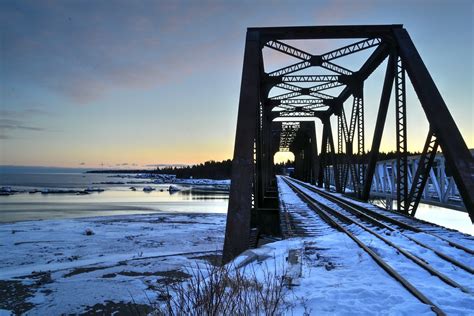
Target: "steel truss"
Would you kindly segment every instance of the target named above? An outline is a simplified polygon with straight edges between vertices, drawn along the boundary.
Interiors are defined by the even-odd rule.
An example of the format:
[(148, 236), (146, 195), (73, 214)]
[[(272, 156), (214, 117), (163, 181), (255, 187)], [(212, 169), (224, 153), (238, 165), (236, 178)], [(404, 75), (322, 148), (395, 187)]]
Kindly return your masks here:
[(407, 206), (407, 211), (410, 215), (414, 216), (421, 199), (426, 183), (436, 155), (437, 151), (439, 145), (438, 140), (433, 131), (430, 128), (424, 147), (423, 151), (418, 163), (418, 168), (416, 169), (416, 173), (414, 177), (409, 196), (406, 202)]
[[(275, 189), (272, 157), (277, 150), (295, 151), (295, 175), (309, 181), (313, 181), (329, 190), (348, 191), (367, 202), (382, 184), (384, 190), (390, 187), (386, 200), (396, 199), (398, 212), (415, 215), (418, 204), (427, 196), (427, 183), (431, 183), (429, 190), (435, 188), (440, 201), (444, 201), (452, 190), (458, 192), (470, 217), (474, 221), (474, 161), (449, 111), (407, 32), (401, 25), (376, 25), (372, 26), (332, 26), (249, 28), (247, 32), (234, 154), (224, 250), (224, 262), (228, 261), (248, 248), (251, 227), (268, 234), (278, 233), (278, 211)], [(415, 169), (407, 153), (406, 75), (408, 75), (430, 125), (430, 130), (423, 152)], [(364, 81), (389, 57), (370, 151), (365, 153), (365, 126)], [(395, 97), (397, 160), (389, 167), (377, 161), (392, 91)], [(333, 39), (356, 39), (354, 43), (322, 54), (313, 54), (288, 44), (286, 40)], [(265, 72), (262, 48), (271, 49), (299, 60), (295, 63), (273, 71)], [(341, 66), (338, 59), (372, 48), (371, 54), (359, 69), (351, 69)], [(316, 142), (315, 127), (307, 122), (282, 122), (280, 121), (312, 117), (323, 125), (319, 154)], [(443, 167), (434, 165), (437, 149), (442, 148), (447, 168), (452, 176), (441, 175), (439, 180), (433, 180)], [(331, 120), (337, 117), (337, 149), (334, 143)], [(385, 184), (379, 181), (380, 174), (392, 175), (393, 183)], [(270, 90), (275, 87), (286, 90), (283, 94), (269, 96)], [(351, 97), (353, 102), (346, 119), (347, 102)], [(332, 74), (319, 73), (319, 69), (329, 70)], [(342, 87), (342, 91), (333, 88)]]
[(397, 163), (397, 211), (408, 214), (408, 181), (407, 148), (406, 99), (405, 70), (401, 58), (399, 57), (396, 64), (396, 76), (395, 80), (396, 98), (396, 141)]

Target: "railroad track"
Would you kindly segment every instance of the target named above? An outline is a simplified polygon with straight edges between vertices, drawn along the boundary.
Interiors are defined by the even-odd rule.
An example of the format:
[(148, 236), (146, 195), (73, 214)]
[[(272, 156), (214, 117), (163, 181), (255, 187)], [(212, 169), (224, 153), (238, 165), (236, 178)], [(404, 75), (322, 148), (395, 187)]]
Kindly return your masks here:
[[(367, 218), (371, 217), (387, 225), (395, 225), (397, 230), (407, 230), (416, 233), (423, 233), (445, 242), (450, 246), (461, 250), (470, 255), (474, 255), (474, 250), (451, 240), (445, 237), (440, 235), (441, 227), (427, 222), (416, 220), (406, 215), (383, 210), (375, 206), (371, 208), (364, 207), (356, 202), (349, 201), (348, 199), (335, 197), (335, 196), (322, 190), (316, 188), (306, 183), (295, 179), (290, 180), (298, 183), (298, 184), (315, 193), (351, 212), (356, 213)], [(421, 245), (422, 243), (406, 235), (404, 235), (408, 238)], [(474, 242), (474, 238), (465, 235), (465, 238)], [(469, 272), (474, 273), (473, 269), (469, 267)], [(452, 262), (453, 264), (457, 265), (456, 263)], [(383, 213), (388, 213), (388, 215)]]
[[(334, 228), (346, 234), (371, 256), (376, 262), (381, 267), (423, 303), (429, 305), (434, 312), (439, 315), (445, 314), (441, 308), (433, 303), (429, 298), (420, 291), (417, 287), (426, 288), (425, 284), (418, 284), (418, 287), (397, 272), (389, 258), (385, 258), (374, 251), (363, 240), (361, 231), (369, 234), (404, 256), (406, 260), (436, 277), (445, 284), (460, 291), (460, 295), (466, 295), (472, 300), (472, 294), (470, 289), (458, 283), (450, 276), (440, 271), (430, 264), (420, 253), (431, 252), (437, 256), (439, 261), (444, 261), (456, 267), (470, 278), (474, 272), (470, 266), (436, 249), (431, 246), (403, 233), (401, 229), (416, 232), (422, 232), (421, 229), (389, 217), (378, 216), (377, 212), (365, 209), (361, 206), (333, 196), (302, 182), (284, 177), (285, 182), (299, 197), (327, 223)], [(393, 234), (405, 238), (415, 245), (423, 250), (412, 253), (412, 249), (408, 250), (398, 245), (386, 235), (390, 236)], [(435, 236), (455, 247), (472, 256), (472, 250), (442, 237)], [(325, 203), (308, 193), (304, 189), (325, 199)]]

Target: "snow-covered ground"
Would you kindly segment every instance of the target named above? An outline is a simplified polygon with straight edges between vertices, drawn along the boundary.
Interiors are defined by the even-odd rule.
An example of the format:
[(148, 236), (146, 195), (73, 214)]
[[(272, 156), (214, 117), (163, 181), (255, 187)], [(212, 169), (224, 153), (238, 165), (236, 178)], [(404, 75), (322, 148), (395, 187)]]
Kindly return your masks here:
[(53, 220), (21, 222), (0, 225), (0, 315), (7, 314), (7, 311), (18, 313), (26, 312), (30, 315), (55, 315), (93, 311), (109, 314), (115, 311), (129, 312), (138, 308), (142, 313), (149, 310), (150, 303), (156, 300), (158, 285), (171, 279), (182, 279), (187, 277), (185, 270), (194, 264), (205, 264), (206, 259), (216, 259), (222, 249), (225, 221), (225, 214), (195, 214), (161, 214), (99, 217), (68, 220)]
[[(326, 273), (323, 268), (311, 272), (309, 277), (304, 277), (302, 284), (310, 282), (314, 275), (321, 274), (315, 278), (320, 279), (318, 283), (324, 284), (323, 292), (328, 291), (323, 303), (311, 299), (312, 295), (321, 300), (319, 291), (303, 291), (304, 297), (309, 298), (308, 304), (314, 307), (316, 314), (330, 313), (331, 309), (344, 314), (349, 312), (379, 314), (418, 314), (430, 311), (422, 309), (428, 307), (421, 303), (383, 270), (360, 248), (347, 236), (321, 224), (322, 220), (302, 202), (294, 192), (279, 178), (279, 197), (284, 201), (285, 209), (300, 222), (303, 228), (316, 236), (305, 240), (296, 239), (295, 243), (305, 254), (308, 242), (316, 247), (316, 258), (331, 257), (331, 266)], [(406, 279), (413, 284), (448, 314), (469, 315), (474, 309), (474, 296), (462, 292), (445, 284), (408, 260), (397, 251), (356, 226), (352, 225), (346, 227), (393, 267)], [(389, 232), (381, 230), (384, 237), (401, 246), (463, 285), (472, 293), (474, 280), (472, 275), (439, 258), (427, 249), (418, 247), (398, 232)], [(445, 247), (445, 241), (431, 241), (432, 246), (461, 261), (471, 267), (474, 261), (472, 255), (462, 254), (452, 247)], [(306, 193), (332, 207), (338, 207), (308, 190), (300, 187)], [(469, 246), (461, 233), (457, 241), (468, 247), (474, 247), (472, 239)], [(303, 271), (315, 263), (313, 256), (313, 260), (303, 261)], [(426, 239), (423, 233), (411, 233), (410, 236), (417, 239)], [(398, 296), (396, 302), (383, 301), (392, 295)], [(318, 288), (319, 284), (313, 284), (310, 288)], [(282, 242), (284, 248), (290, 240)]]

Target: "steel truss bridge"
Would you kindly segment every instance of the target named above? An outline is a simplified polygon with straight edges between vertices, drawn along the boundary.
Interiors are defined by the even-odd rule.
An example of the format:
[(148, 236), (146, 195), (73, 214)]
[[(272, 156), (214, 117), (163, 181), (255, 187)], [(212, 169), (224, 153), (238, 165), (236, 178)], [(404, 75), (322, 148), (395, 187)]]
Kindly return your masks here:
[[(295, 157), (295, 178), (365, 201), (373, 198), (388, 197), (396, 201), (396, 211), (414, 216), (420, 202), (435, 198), (445, 202), (452, 199), (451, 193), (458, 197), (457, 207), (466, 210), (474, 222), (474, 160), (442, 97), (407, 32), (402, 25), (371, 25), (367, 26), (322, 26), (251, 28), (247, 30), (233, 162), (223, 261), (230, 260), (248, 248), (255, 230), (270, 235), (279, 235), (278, 195), (276, 190), (273, 157), (278, 151), (291, 151)], [(409, 78), (429, 124), (425, 144), (416, 160), (409, 158), (407, 147), (407, 77)], [(377, 110), (375, 126), (367, 126), (365, 122), (364, 83), (387, 59), (385, 73)], [(395, 107), (396, 160), (390, 162), (380, 163), (378, 155), (390, 102), (393, 96)], [(351, 44), (320, 54), (314, 54), (294, 46), (295, 39), (303, 48), (305, 40), (327, 40), (331, 39), (352, 40)], [(268, 49), (291, 57), (294, 62), (274, 71), (267, 71), (263, 49)], [(352, 69), (341, 64), (345, 56), (371, 52), (359, 69)], [(321, 144), (317, 144), (315, 123), (322, 126)], [(373, 131), (370, 149), (365, 146), (367, 132), (369, 128)], [(271, 89), (286, 91), (276, 95), (272, 94)], [(437, 154), (440, 149), (443, 153), (441, 165)], [(445, 173), (443, 168), (449, 169), (449, 178)]]

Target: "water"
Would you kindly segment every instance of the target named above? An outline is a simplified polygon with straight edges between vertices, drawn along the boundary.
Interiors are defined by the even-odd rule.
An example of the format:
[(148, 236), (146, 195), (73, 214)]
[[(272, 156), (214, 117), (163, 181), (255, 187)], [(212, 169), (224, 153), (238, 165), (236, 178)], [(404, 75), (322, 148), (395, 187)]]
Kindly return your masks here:
[[(228, 193), (216, 191), (204, 191), (196, 187), (183, 187), (183, 191), (172, 193), (166, 191), (170, 185), (145, 183), (137, 184), (96, 184), (103, 182), (149, 181), (144, 179), (112, 178), (110, 174), (87, 174), (84, 169), (13, 167), (0, 167), (0, 186), (9, 186), (13, 189), (21, 190), (44, 189), (70, 189), (81, 190), (91, 186), (103, 188), (105, 192), (93, 193), (88, 195), (62, 194), (20, 193), (8, 196), (0, 196), (0, 222), (47, 219), (133, 214), (141, 214), (157, 212), (196, 212), (223, 213), (227, 212)], [(157, 190), (147, 193), (142, 190), (144, 186), (152, 186)], [(135, 187), (137, 191), (130, 191), (131, 186)]]
[[(457, 230), (464, 233), (469, 234), (474, 236), (474, 226), (471, 221), (468, 213), (431, 205), (423, 204), (419, 204), (418, 208), (416, 212), (415, 217), (423, 220), (429, 222), (433, 223), (449, 228)], [(384, 206), (380, 203), (374, 203), (382, 207)], [(394, 202), (394, 208), (396, 208), (396, 202)]]
[(415, 217), (419, 218), (426, 221), (430, 222), (449, 228), (455, 229), (461, 232), (472, 235), (474, 236), (474, 226), (471, 221), (468, 213), (430, 205), (420, 204), (417, 210)]
[[(102, 182), (114, 182), (147, 181), (143, 179), (115, 178), (108, 174), (93, 174), (85, 173), (86, 169), (58, 168), (14, 167), (0, 167), (0, 186), (9, 186), (13, 188), (22, 190), (41, 189), (74, 189), (81, 190), (91, 186), (100, 187), (106, 190), (100, 193), (93, 193), (88, 195), (25, 193), (8, 196), (0, 196), (0, 222), (46, 219), (68, 218), (130, 214), (140, 214), (158, 212), (202, 212), (223, 213), (227, 212), (228, 194), (224, 192), (212, 191), (202, 192), (195, 187), (171, 194), (166, 190), (170, 185), (142, 184), (95, 184)], [(418, 209), (416, 217), (470, 234), (474, 236), (474, 228), (467, 213), (421, 204)], [(149, 193), (142, 192), (143, 187), (149, 185), (158, 189)], [(131, 186), (137, 187), (137, 191), (130, 191)]]

